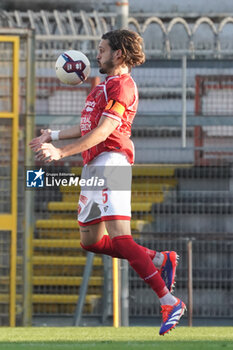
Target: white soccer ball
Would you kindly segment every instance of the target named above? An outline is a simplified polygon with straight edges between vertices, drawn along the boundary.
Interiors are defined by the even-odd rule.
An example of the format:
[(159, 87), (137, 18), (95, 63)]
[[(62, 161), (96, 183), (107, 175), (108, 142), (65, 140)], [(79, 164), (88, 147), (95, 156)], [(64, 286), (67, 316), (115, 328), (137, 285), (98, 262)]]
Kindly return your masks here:
[(75, 50), (70, 50), (61, 54), (58, 58), (55, 65), (56, 74), (59, 80), (63, 83), (71, 85), (78, 85), (82, 83), (82, 82), (86, 80), (90, 73), (90, 62), (86, 55), (79, 51)]

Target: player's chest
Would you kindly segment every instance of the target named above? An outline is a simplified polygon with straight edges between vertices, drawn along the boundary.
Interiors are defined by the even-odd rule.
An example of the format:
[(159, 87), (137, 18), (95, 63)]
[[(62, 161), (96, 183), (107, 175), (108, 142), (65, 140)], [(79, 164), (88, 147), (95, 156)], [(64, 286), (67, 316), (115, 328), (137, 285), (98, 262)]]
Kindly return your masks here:
[(86, 106), (90, 106), (91, 104), (92, 108), (99, 110), (97, 109), (104, 110), (107, 104), (107, 95), (105, 91), (105, 86), (103, 85), (98, 85), (97, 87), (93, 89), (91, 93), (89, 95), (86, 101)]
[(96, 87), (89, 95), (86, 100), (85, 106), (82, 112), (81, 121), (81, 129), (84, 133), (85, 131), (89, 131), (98, 125), (99, 120), (107, 104), (106, 98), (105, 96), (104, 89), (102, 88)]

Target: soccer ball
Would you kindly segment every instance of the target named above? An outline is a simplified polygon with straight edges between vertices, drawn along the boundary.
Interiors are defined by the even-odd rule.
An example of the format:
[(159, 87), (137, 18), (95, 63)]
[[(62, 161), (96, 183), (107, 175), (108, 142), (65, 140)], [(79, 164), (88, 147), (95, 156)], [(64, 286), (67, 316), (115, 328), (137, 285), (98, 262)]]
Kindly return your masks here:
[(61, 54), (58, 58), (56, 62), (55, 67), (56, 74), (59, 80), (63, 83), (71, 85), (78, 85), (82, 83), (82, 82), (86, 80), (90, 73), (90, 64), (89, 60), (82, 52), (74, 50), (70, 50)]

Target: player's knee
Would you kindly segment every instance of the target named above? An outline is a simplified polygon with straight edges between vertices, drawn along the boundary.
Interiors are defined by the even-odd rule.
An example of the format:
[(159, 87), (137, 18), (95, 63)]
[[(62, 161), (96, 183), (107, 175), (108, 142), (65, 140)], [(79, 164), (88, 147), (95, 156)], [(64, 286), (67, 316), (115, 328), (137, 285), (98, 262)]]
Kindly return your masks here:
[(81, 246), (84, 250), (98, 254), (102, 254), (103, 253), (101, 248), (98, 244), (98, 242), (90, 245), (84, 245), (81, 241), (80, 244)]

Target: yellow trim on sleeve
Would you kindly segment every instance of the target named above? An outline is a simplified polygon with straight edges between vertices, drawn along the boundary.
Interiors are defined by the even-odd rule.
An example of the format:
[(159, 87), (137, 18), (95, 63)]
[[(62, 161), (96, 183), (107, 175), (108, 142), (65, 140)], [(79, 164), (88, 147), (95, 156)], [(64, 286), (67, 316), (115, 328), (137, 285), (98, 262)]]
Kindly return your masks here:
[(122, 116), (123, 115), (125, 111), (125, 107), (123, 105), (116, 101), (112, 100), (110, 100), (107, 105), (105, 109), (106, 110), (108, 110), (110, 112), (115, 112)]

